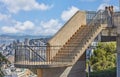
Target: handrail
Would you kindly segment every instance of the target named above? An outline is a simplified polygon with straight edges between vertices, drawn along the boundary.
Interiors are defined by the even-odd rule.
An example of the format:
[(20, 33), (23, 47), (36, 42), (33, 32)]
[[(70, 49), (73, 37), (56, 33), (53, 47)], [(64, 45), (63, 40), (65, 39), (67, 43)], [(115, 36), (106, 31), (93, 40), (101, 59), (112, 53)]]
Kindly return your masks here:
[(31, 51), (32, 49), (32, 53), (33, 52), (38, 56), (44, 61), (46, 60), (42, 57), (36, 52), (31, 48), (30, 47), (30, 46), (25, 45), (25, 47), (28, 47)]
[[(46, 63), (46, 62), (50, 63), (53, 61), (51, 61), (55, 55), (55, 52), (59, 51), (59, 47), (63, 47), (58, 45), (54, 46), (35, 46), (22, 45), (18, 45), (16, 49), (16, 53), (15, 54), (16, 58), (15, 62), (23, 62), (27, 64), (30, 62), (36, 63), (35, 62), (41, 63), (40, 62)], [(63, 51), (67, 51), (65, 50), (70, 51), (70, 48), (76, 47), (80, 47), (78, 46), (67, 46), (66, 45), (67, 49), (63, 49)], [(50, 51), (50, 55), (48, 54), (47, 54), (47, 47), (50, 49), (49, 53)], [(46, 58), (50, 57), (50, 59), (49, 60)], [(61, 58), (63, 57), (61, 56), (60, 56)], [(60, 61), (63, 62), (65, 61)], [(31, 49), (31, 53), (30, 51)]]
[[(87, 23), (88, 26), (92, 25), (93, 23), (95, 23), (95, 21), (96, 19), (101, 19), (101, 18), (99, 18), (99, 15), (102, 15), (101, 13), (102, 13), (102, 10), (100, 10), (95, 14), (95, 16), (93, 16), (91, 21)], [(101, 17), (101, 16), (100, 17)]]
[(100, 9), (95, 15), (90, 22), (89, 21), (87, 25), (91, 25), (93, 22), (94, 24), (94, 22), (96, 18), (99, 14), (101, 11)]
[[(15, 60), (16, 62), (21, 60), (27, 60), (30, 61), (30, 57), (34, 57), (34, 58), (31, 58), (31, 60), (34, 59), (35, 57), (37, 57), (37, 59), (34, 60), (40, 60), (41, 62), (45, 62), (46, 60), (42, 56), (41, 54), (42, 51), (40, 51), (37, 53), (37, 52), (35, 52), (36, 50), (32, 49), (31, 47), (38, 47), (39, 46), (17, 45), (15, 50), (15, 56), (16, 56), (16, 59)], [(46, 46), (43, 46), (43, 48), (46, 48)], [(21, 53), (21, 49), (23, 49)], [(40, 53), (40, 56), (39, 53)], [(28, 48), (30, 48), (28, 49)], [(32, 50), (30, 51), (30, 50)], [(37, 57), (37, 56), (39, 56)], [(26, 51), (27, 50), (27, 51)], [(44, 51), (45, 51), (45, 50)], [(24, 53), (23, 52), (24, 52)], [(29, 52), (29, 53), (28, 53)], [(31, 55), (31, 56), (30, 56)], [(21, 58), (20, 58), (21, 57)], [(39, 57), (39, 58), (38, 58)], [(28, 59), (29, 59), (29, 60)]]

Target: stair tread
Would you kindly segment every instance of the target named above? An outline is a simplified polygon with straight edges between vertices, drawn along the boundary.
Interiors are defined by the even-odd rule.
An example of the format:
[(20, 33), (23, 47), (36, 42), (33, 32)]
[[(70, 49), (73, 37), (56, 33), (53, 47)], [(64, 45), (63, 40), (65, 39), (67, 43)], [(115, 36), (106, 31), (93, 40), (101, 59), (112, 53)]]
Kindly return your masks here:
[[(74, 37), (71, 37), (69, 41), (68, 40), (68, 44), (67, 42), (63, 47), (63, 48), (60, 49), (60, 50), (53, 59), (53, 61), (62, 62), (60, 61), (66, 62), (73, 61), (76, 55), (77, 57), (77, 54), (80, 54), (80, 50), (75, 50), (75, 47), (81, 47), (81, 49), (84, 49), (84, 47), (86, 44), (91, 38), (92, 37), (94, 37), (92, 35), (97, 31), (99, 27), (93, 26), (88, 27), (90, 26), (87, 27), (86, 25), (85, 27), (81, 27), (85, 29), (81, 30), (83, 29), (76, 30), (78, 31), (75, 33), (76, 34), (72, 36)], [(89, 36), (86, 35), (89, 33)], [(76, 51), (77, 52), (72, 52), (72, 51)], [(80, 31), (81, 33), (82, 34), (79, 33)], [(80, 41), (82, 42), (77, 42)]]

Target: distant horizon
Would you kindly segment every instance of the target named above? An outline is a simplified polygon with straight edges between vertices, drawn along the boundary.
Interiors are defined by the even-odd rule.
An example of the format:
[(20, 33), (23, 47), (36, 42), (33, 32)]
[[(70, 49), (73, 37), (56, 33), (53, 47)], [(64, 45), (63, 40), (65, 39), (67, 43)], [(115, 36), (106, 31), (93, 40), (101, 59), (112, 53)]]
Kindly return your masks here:
[(33, 39), (48, 39), (52, 37), (52, 36), (38, 35), (6, 35), (2, 34), (4, 35), (0, 35), (0, 44), (8, 43), (12, 42), (16, 40), (17, 42), (17, 40), (22, 41), (24, 41), (26, 38), (30, 40)]
[(42, 36), (40, 37), (45, 36), (47, 37), (48, 36), (54, 36), (52, 35), (38, 35), (26, 34), (0, 34), (0, 36)]

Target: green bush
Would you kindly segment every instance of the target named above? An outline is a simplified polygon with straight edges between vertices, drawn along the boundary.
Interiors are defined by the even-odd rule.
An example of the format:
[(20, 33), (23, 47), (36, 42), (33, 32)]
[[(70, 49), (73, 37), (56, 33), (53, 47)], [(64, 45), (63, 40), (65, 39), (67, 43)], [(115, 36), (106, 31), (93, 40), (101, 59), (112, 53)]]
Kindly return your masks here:
[(96, 49), (94, 51), (94, 55), (91, 57), (90, 61), (91, 67), (93, 71), (101, 71), (116, 67), (116, 42), (101, 42), (99, 43), (98, 44), (98, 45)]
[(90, 73), (90, 77), (116, 77), (116, 42), (99, 42), (98, 45), (94, 51), (94, 53), (92, 57), (91, 55), (90, 64), (93, 72)]
[(100, 71), (92, 72), (90, 73), (90, 77), (116, 77), (116, 66), (115, 68), (107, 69), (109, 70)]

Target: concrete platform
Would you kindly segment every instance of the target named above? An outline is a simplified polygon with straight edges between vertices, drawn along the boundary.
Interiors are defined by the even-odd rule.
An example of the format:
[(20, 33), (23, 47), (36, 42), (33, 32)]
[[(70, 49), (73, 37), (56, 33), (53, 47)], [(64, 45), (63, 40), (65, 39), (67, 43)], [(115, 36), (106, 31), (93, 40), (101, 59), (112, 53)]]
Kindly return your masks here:
[(13, 65), (15, 65), (15, 67), (24, 68), (34, 68), (32, 69), (36, 68), (34, 69), (42, 68), (40, 69), (44, 68), (48, 68), (61, 67), (65, 67), (73, 65), (71, 62), (33, 62), (23, 61), (19, 61), (21, 62), (17, 62)]

